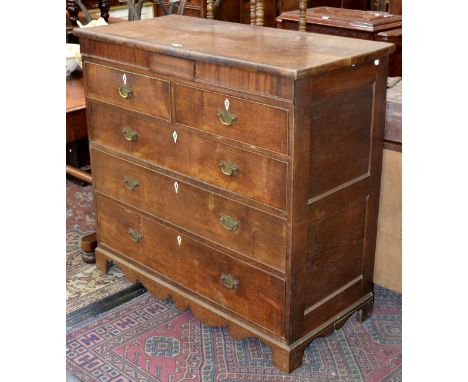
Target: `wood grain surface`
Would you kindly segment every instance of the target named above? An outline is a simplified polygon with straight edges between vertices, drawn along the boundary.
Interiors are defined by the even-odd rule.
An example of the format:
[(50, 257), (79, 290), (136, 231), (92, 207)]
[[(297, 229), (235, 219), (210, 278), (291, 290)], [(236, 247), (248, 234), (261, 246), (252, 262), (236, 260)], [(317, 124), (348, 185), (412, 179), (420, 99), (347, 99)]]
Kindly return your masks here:
[(340, 68), (367, 60), (372, 56), (389, 53), (394, 49), (392, 44), (356, 40), (331, 36), (325, 36), (266, 28), (257, 28), (253, 26), (213, 20), (205, 20), (186, 16), (170, 15), (170, 16), (138, 21), (129, 23), (122, 23), (87, 29), (81, 29), (73, 32), (79, 37), (113, 43), (132, 48), (138, 48), (147, 51), (234, 67), (240, 67), (248, 70), (269, 72), (295, 78)]
[[(171, 295), (182, 309), (188, 305), (207, 322), (231, 327), (236, 337), (256, 336), (271, 346), (273, 364), (288, 373), (301, 365), (304, 348), (317, 336), (330, 334), (357, 310), (364, 321), (372, 312), (372, 286), (385, 121), (388, 56), (394, 45), (322, 35), (285, 31), (177, 16), (176, 15), (77, 32), (83, 41), (86, 80), (94, 186), (97, 198), (98, 243), (96, 254), (98, 267), (106, 272), (109, 261), (116, 261), (131, 280), (139, 280), (156, 296)], [(125, 100), (115, 92), (124, 72), (135, 93)]]
[[(279, 336), (283, 335), (284, 328), (283, 324), (284, 316), (283, 310), (284, 300), (284, 281), (252, 267), (212, 249), (174, 230), (142, 216), (130, 209), (98, 197), (97, 206), (99, 224), (99, 237), (102, 244), (129, 256), (134, 260), (151, 268), (180, 284), (241, 315), (267, 328)], [(239, 287), (230, 289), (223, 284), (222, 274), (231, 275), (239, 282)], [(142, 234), (141, 241), (135, 242), (129, 235), (130, 228)]]

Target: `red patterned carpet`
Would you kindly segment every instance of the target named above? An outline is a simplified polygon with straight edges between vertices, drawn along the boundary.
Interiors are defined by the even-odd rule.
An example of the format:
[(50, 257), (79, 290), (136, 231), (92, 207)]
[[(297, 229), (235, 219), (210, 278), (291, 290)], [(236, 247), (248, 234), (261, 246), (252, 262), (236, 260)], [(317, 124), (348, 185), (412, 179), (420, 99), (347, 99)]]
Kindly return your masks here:
[(67, 227), (66, 249), (67, 247), (66, 262), (66, 268), (67, 314), (74, 312), (94, 302), (99, 301), (106, 297), (114, 294), (132, 285), (115, 265), (111, 269), (106, 275), (97, 270), (94, 264), (87, 264), (82, 261), (81, 239), (84, 235), (93, 232), (95, 228), (93, 196), (91, 185), (81, 186), (71, 181), (67, 180), (66, 184), (67, 198), (67, 216), (66, 223)]
[(224, 327), (209, 327), (199, 322), (190, 311), (179, 312), (170, 300), (157, 300), (147, 293), (115, 309), (70, 330), (67, 335), (67, 367), (82, 381), (116, 382), (143, 381), (151, 382), (200, 381), (282, 381), (286, 382), (357, 381), (401, 381), (401, 362), (402, 358), (401, 339), (401, 295), (377, 286), (373, 317), (363, 324), (359, 323), (353, 315), (342, 328), (330, 336), (316, 339), (306, 350), (302, 367), (287, 375), (272, 367), (270, 348), (256, 339), (233, 340)]

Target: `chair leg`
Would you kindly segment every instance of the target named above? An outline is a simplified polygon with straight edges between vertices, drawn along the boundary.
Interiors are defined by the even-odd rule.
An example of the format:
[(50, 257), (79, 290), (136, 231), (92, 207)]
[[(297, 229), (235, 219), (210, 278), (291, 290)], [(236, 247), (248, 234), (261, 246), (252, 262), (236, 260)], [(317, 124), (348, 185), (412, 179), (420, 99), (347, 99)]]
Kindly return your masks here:
[(75, 0), (68, 0), (67, 3), (67, 9), (69, 16), (71, 22), (73, 26), (78, 26), (77, 22), (78, 20), (78, 16), (80, 9), (78, 5)]
[(264, 5), (263, 0), (256, 0), (256, 25), (259, 26), (263, 26), (264, 24)]
[(307, 4), (307, 0), (299, 0), (299, 23), (298, 21), (299, 27), (299, 31), (305, 32), (306, 30), (306, 16)]
[(207, 19), (214, 19), (214, 0), (207, 0)]
[(250, 0), (250, 24), (252, 25), (256, 25), (256, 0)]
[(109, 18), (110, 1), (108, 0), (100, 0), (98, 1), (100, 12), (101, 10), (101, 16), (107, 23)]

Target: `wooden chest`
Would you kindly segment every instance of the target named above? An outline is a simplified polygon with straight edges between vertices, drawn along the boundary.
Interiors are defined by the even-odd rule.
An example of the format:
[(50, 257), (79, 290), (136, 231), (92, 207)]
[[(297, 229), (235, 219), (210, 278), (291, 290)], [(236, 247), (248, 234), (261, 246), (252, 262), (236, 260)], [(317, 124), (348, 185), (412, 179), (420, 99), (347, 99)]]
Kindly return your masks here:
[[(307, 8), (306, 18), (306, 30), (312, 32), (340, 36), (371, 40), (387, 42), (395, 44), (396, 48), (389, 58), (389, 76), (402, 76), (402, 16), (384, 12), (368, 11), (353, 9), (344, 9), (332, 7)], [(298, 30), (299, 10), (284, 12), (277, 17), (277, 27), (283, 29)]]
[(200, 319), (212, 325), (227, 325), (234, 337), (256, 336), (272, 347), (273, 364), (288, 372), (301, 365), (303, 350), (313, 338), (331, 332), (357, 310), (365, 317), (370, 312), (373, 300), (372, 283), (382, 155), (388, 54), (394, 46), (390, 44), (288, 31), (173, 15), (149, 20), (78, 30), (83, 54), (93, 178), (97, 216), (97, 266), (105, 272), (110, 262), (116, 262), (131, 280), (138, 280), (157, 297), (171, 296), (180, 309), (189, 306)]

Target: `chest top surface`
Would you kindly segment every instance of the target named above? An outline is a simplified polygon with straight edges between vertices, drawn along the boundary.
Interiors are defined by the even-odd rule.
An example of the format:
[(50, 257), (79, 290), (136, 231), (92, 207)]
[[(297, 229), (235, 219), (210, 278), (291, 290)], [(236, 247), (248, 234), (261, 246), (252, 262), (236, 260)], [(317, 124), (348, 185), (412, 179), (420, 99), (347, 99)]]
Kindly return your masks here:
[(325, 72), (365, 61), (392, 52), (394, 48), (393, 44), (294, 31), (291, 31), (204, 19), (185, 16), (171, 15), (150, 19), (75, 30), (75, 34), (80, 37), (136, 48), (151, 52), (211, 63), (230, 66), (252, 71), (258, 71), (276, 74), (292, 78), (299, 78), (316, 73)]

